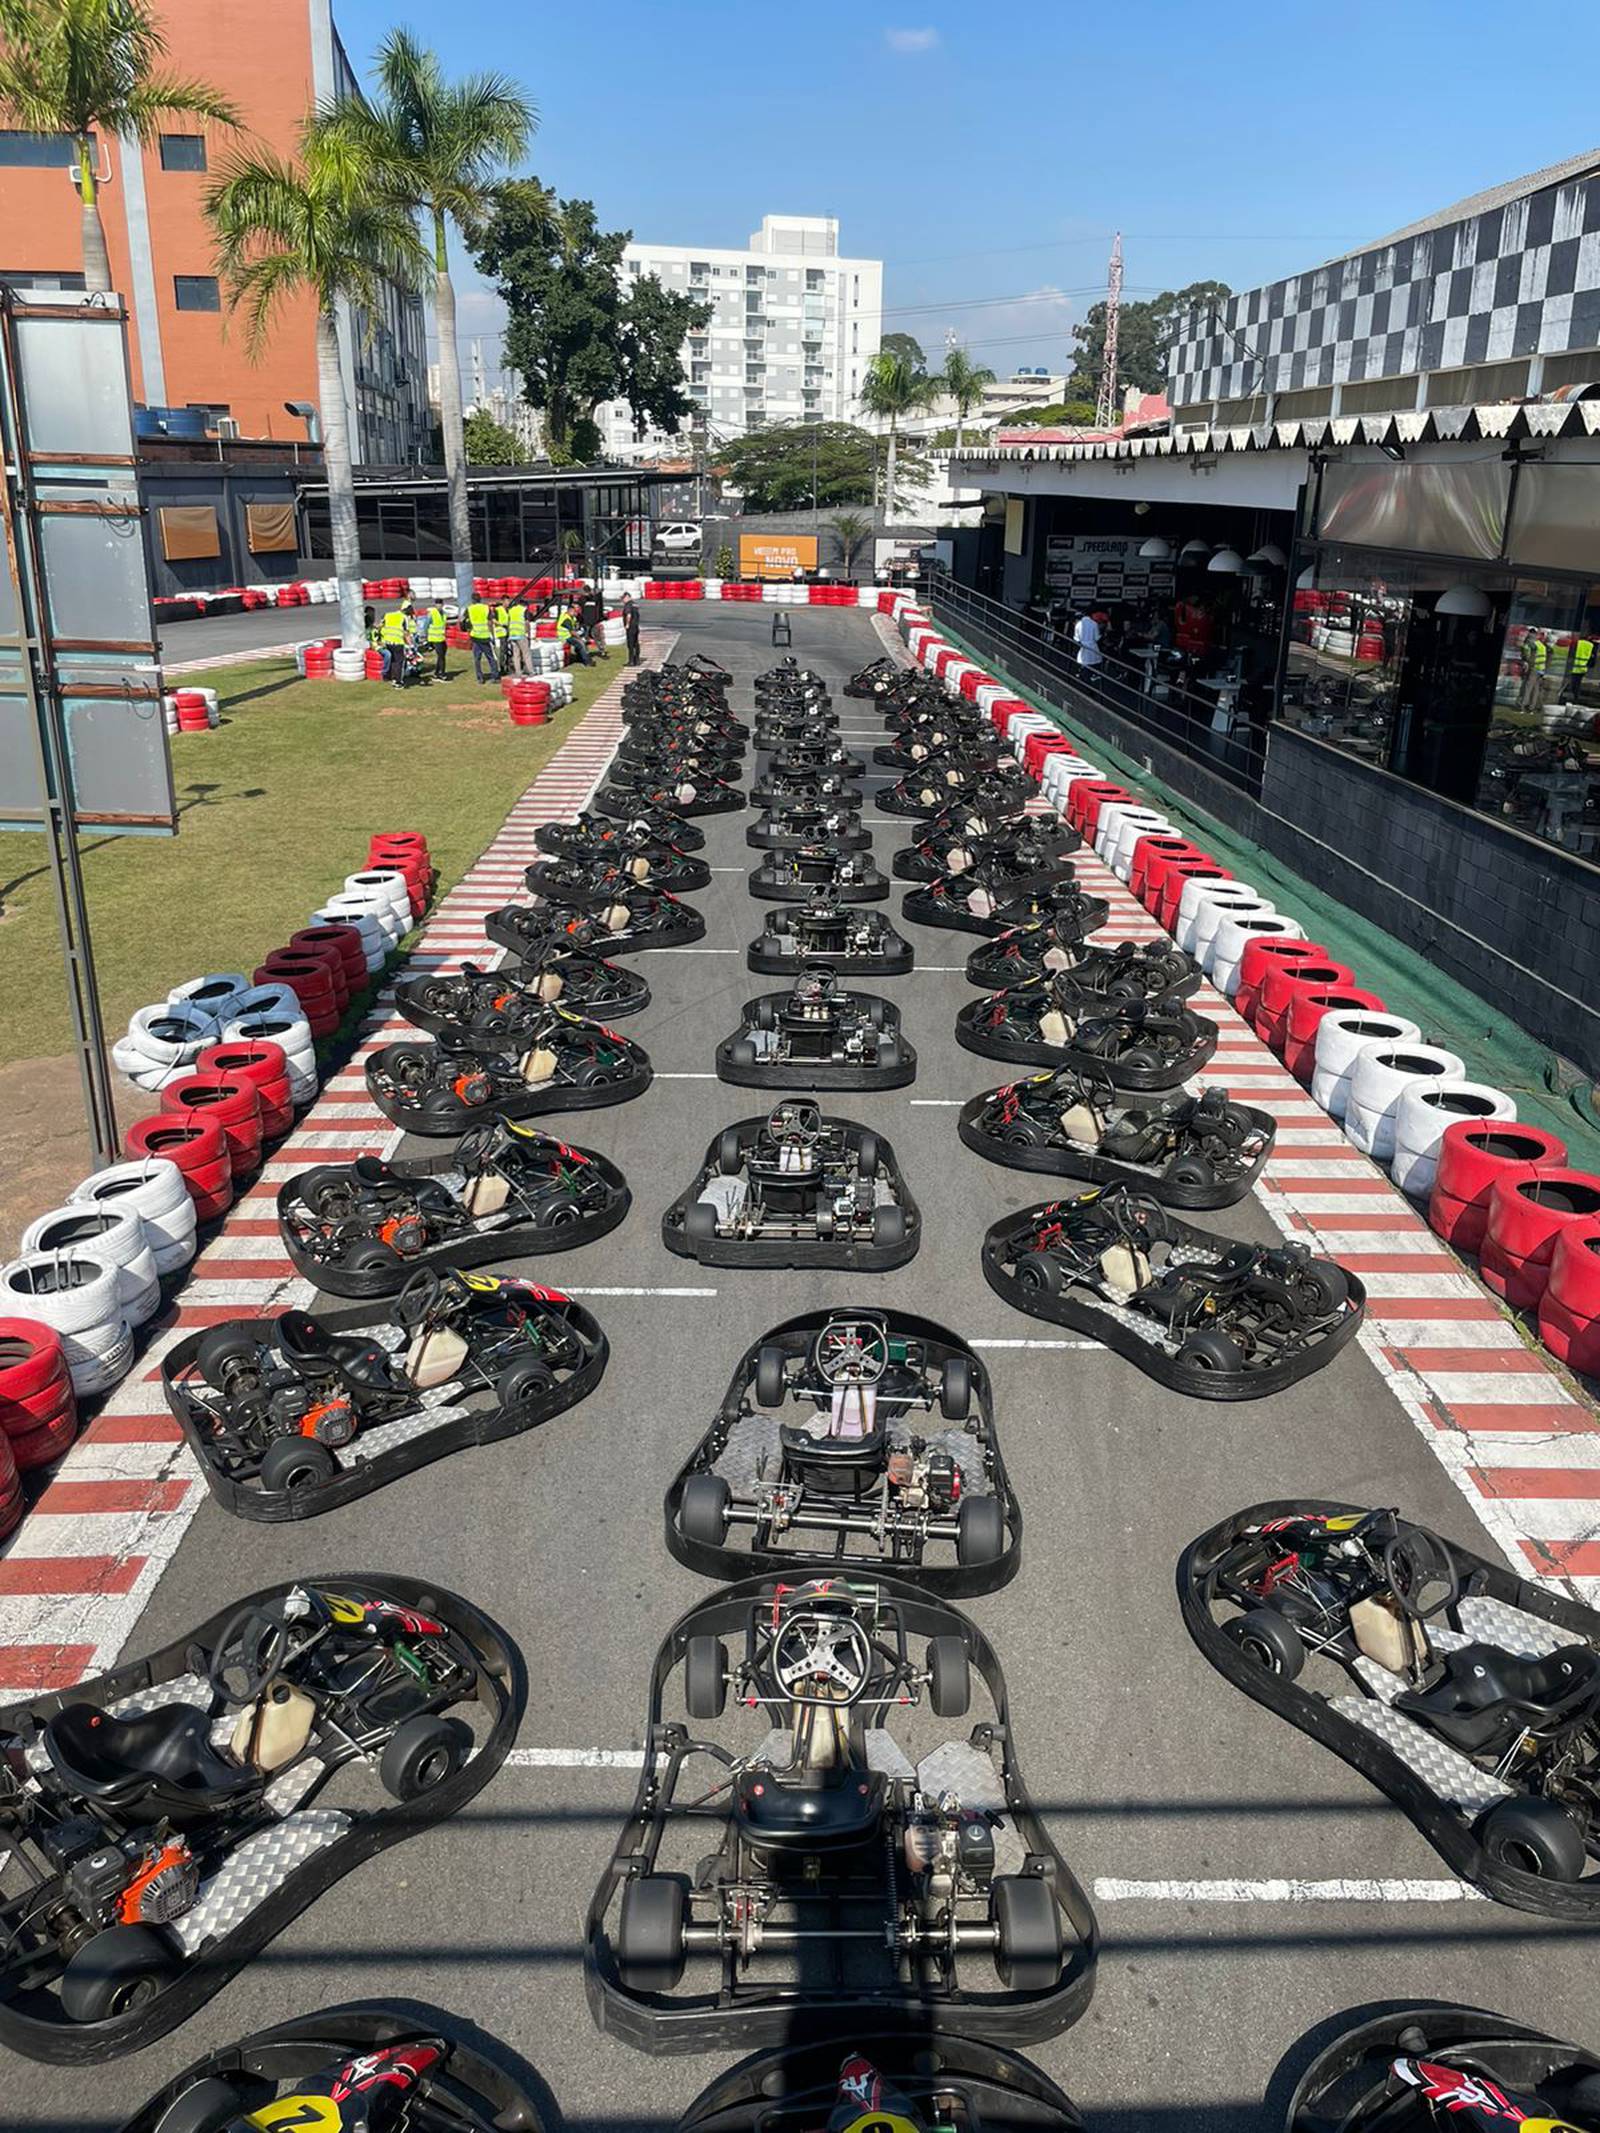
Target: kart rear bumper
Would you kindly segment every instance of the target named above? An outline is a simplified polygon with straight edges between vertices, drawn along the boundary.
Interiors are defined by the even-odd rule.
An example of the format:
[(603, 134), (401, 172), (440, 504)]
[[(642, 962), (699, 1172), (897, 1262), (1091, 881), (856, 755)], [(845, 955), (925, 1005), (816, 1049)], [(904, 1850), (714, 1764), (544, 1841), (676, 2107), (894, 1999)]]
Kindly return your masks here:
[(958, 1119), (958, 1134), (963, 1143), (986, 1160), (1003, 1167), (1036, 1174), (1075, 1177), (1103, 1185), (1127, 1184), (1168, 1206), (1203, 1211), (1231, 1206), (1246, 1197), (1272, 1152), (1276, 1123), (1267, 1112), (1240, 1105), (1253, 1125), (1268, 1136), (1259, 1157), (1246, 1168), (1208, 1188), (1173, 1182), (1153, 1167), (1117, 1160), (1061, 1142), (1039, 1146), (1019, 1145), (984, 1130), (979, 1121), (995, 1092), (984, 1090), (963, 1106)]

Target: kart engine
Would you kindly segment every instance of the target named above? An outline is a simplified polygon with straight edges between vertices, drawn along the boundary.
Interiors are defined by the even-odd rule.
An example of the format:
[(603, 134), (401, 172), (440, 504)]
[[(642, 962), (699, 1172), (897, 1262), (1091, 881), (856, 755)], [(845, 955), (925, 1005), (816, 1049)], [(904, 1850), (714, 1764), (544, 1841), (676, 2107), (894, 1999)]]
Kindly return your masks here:
[(136, 1832), (109, 1842), (102, 1827), (86, 1815), (47, 1826), (39, 1832), (40, 1845), (61, 1873), (67, 1904), (95, 1931), (114, 1924), (165, 1924), (187, 1913), (197, 1901), (200, 1869), (184, 1839), (170, 1834), (151, 1837)]
[(888, 1481), (901, 1507), (941, 1515), (953, 1510), (961, 1495), (961, 1472), (949, 1450), (927, 1447), (923, 1441), (915, 1438), (909, 1448), (889, 1452), (885, 1464)]
[(995, 1845), (992, 1821), (984, 1812), (965, 1808), (955, 1793), (945, 1792), (934, 1798), (920, 1792), (913, 1795), (904, 1833), (904, 1854), (907, 1867), (922, 1885), (920, 1898), (925, 1906), (948, 1900), (956, 1894), (987, 1889), (995, 1872)]

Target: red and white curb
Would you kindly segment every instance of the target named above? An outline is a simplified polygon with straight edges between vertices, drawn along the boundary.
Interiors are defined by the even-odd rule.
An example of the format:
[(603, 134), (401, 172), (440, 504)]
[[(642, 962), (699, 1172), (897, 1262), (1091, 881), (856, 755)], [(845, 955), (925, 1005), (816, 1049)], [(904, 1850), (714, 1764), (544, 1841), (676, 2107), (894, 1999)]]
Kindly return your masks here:
[[(367, 1096), (362, 1065), (371, 1051), (409, 1031), (393, 1014), (391, 990), (380, 993), (350, 1063), (325, 1083), (312, 1107), (271, 1157), (192, 1266), (159, 1332), (75, 1443), (0, 1557), (0, 1700), (67, 1687), (114, 1664), (205, 1496), (204, 1479), (162, 1397), (160, 1359), (185, 1333), (245, 1313), (268, 1313), (308, 1303), (313, 1291), (294, 1271), (278, 1231), (274, 1204), (280, 1183), (314, 1163), (390, 1152), (403, 1139)], [(587, 803), (612, 759), (622, 731), (620, 675), (591, 705), (512, 809), (501, 829), (469, 872), (437, 905), (407, 965), (408, 971), (458, 968), (464, 960), (497, 961), (482, 933), (482, 915), (524, 891), (523, 870), (538, 855), (535, 834), (541, 823), (573, 819)], [(675, 638), (661, 631), (649, 651), (665, 658)]]

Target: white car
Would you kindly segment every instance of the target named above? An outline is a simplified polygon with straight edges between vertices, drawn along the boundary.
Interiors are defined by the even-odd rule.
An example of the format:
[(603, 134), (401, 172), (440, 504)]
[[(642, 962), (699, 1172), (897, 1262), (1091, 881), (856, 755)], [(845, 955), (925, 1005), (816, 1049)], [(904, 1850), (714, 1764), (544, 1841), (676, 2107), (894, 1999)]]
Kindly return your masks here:
[(653, 540), (654, 550), (669, 554), (682, 554), (699, 551), (702, 545), (702, 530), (694, 522), (669, 522), (656, 527)]

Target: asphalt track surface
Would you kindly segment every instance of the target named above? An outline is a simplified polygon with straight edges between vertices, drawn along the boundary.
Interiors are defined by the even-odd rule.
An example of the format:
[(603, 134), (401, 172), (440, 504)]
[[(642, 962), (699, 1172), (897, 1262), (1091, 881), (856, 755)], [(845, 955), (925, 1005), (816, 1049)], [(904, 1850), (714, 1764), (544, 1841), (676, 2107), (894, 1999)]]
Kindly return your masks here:
[[(633, 1793), (648, 1670), (671, 1620), (711, 1588), (665, 1553), (660, 1500), (748, 1342), (791, 1313), (857, 1301), (906, 1306), (986, 1345), (1002, 1444), (1026, 1524), (1021, 1573), (1003, 1593), (965, 1604), (996, 1645), (1008, 1678), (1020, 1768), (1055, 1840), (1096, 1903), (1103, 1940), (1095, 1999), (1080, 2026), (1029, 2050), (1103, 2133), (1250, 2133), (1281, 2125), (1282, 2095), (1262, 2103), (1276, 2066), (1311, 2027), (1364, 2003), (1450, 1999), (1594, 2042), (1593, 1952), (1563, 1928), (1471, 1897), (1400, 1814), (1343, 1763), (1226, 1684), (1191, 1647), (1175, 1607), (1173, 1571), (1183, 1544), (1228, 1511), (1263, 1498), (1306, 1495), (1390, 1503), (1488, 1553), (1483, 1533), (1358, 1344), (1282, 1398), (1233, 1406), (1185, 1401), (1097, 1347), (1041, 1346), (1057, 1329), (1011, 1313), (982, 1283), (977, 1252), (986, 1225), (1047, 1187), (984, 1163), (956, 1140), (956, 1106), (1007, 1072), (956, 1047), (951, 1024), (974, 993), (959, 971), (974, 937), (909, 926), (918, 967), (880, 986), (900, 1006), (920, 1067), (908, 1090), (835, 1098), (832, 1106), (889, 1137), (923, 1212), (924, 1244), (906, 1268), (867, 1276), (709, 1270), (666, 1252), (658, 1224), (717, 1129), (766, 1105), (712, 1078), (711, 1056), (747, 996), (784, 982), (749, 973), (744, 952), (770, 906), (750, 898), (744, 813), (707, 819), (706, 942), (643, 958), (653, 1004), (625, 1027), (650, 1050), (657, 1080), (634, 1104), (542, 1122), (620, 1163), (635, 1197), (623, 1227), (545, 1272), (592, 1303), (613, 1343), (608, 1376), (589, 1402), (522, 1439), (451, 1458), (323, 1519), (268, 1529), (202, 1507), (128, 1645), (129, 1656), (169, 1640), (230, 1596), (291, 1575), (387, 1569), (439, 1580), (482, 1605), (521, 1645), (531, 1682), (519, 1753), (464, 1816), (359, 1868), (317, 1902), (188, 2025), (140, 2056), (82, 2073), (8, 2060), (0, 2080), (0, 2126), (108, 2128), (199, 2052), (272, 2021), (362, 1996), (433, 2002), (500, 2037), (540, 2072), (569, 2127), (665, 2127), (728, 2058), (649, 2059), (597, 2033), (584, 2007), (581, 1920)], [(830, 679), (844, 735), (863, 752), (881, 735), (873, 710), (838, 693), (848, 673), (883, 649), (865, 615), (796, 613), (794, 653)], [(749, 717), (751, 677), (773, 664), (768, 615), (678, 604), (678, 657), (703, 649), (733, 669), (732, 707)], [(1265, 1242), (1276, 1234), (1254, 1200), (1207, 1222)], [(867, 808), (883, 868), (914, 826)]]

